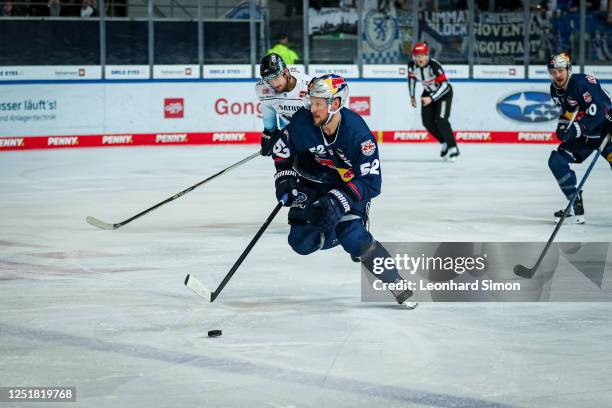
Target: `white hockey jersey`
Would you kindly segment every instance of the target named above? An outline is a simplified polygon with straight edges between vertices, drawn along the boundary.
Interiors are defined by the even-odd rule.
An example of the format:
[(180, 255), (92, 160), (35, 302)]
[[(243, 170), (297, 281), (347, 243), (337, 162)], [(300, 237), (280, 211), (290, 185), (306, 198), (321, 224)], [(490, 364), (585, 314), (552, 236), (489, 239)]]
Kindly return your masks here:
[(296, 78), (296, 84), (293, 90), (289, 92), (278, 93), (266, 82), (261, 79), (258, 81), (255, 87), (256, 94), (262, 105), (262, 110), (264, 126), (265, 130), (283, 129), (289, 122), (294, 113), (304, 106), (303, 100), (307, 92), (307, 88), (311, 78), (294, 68), (289, 68), (292, 76)]

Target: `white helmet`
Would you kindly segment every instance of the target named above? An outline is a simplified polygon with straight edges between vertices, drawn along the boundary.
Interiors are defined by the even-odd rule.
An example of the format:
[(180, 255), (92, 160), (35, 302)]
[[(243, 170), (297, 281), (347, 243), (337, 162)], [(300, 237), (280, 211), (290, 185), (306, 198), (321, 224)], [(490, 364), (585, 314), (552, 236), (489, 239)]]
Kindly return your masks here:
[(547, 66), (549, 72), (554, 69), (559, 68), (565, 68), (569, 71), (571, 71), (571, 63), (569, 55), (565, 52), (560, 52), (550, 56)]
[[(348, 98), (349, 94), (348, 85), (343, 77), (335, 74), (326, 74), (319, 77), (314, 77), (310, 82), (308, 86), (308, 93), (305, 99), (305, 104), (308, 109), (310, 106), (310, 97), (318, 97), (325, 98), (327, 101), (329, 116), (325, 124), (329, 123), (332, 116), (345, 106), (348, 102)], [(335, 98), (340, 98), (340, 104), (337, 110), (332, 110), (332, 105)]]

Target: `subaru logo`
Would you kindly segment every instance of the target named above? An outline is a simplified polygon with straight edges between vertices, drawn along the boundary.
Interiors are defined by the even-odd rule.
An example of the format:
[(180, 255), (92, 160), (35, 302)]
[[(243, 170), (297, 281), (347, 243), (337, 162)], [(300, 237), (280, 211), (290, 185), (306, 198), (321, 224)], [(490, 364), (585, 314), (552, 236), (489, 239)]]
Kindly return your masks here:
[(546, 122), (559, 118), (559, 109), (552, 100), (549, 94), (542, 92), (526, 91), (512, 94), (501, 99), (497, 104), (497, 110), (503, 116), (514, 121), (531, 123), (538, 122)]

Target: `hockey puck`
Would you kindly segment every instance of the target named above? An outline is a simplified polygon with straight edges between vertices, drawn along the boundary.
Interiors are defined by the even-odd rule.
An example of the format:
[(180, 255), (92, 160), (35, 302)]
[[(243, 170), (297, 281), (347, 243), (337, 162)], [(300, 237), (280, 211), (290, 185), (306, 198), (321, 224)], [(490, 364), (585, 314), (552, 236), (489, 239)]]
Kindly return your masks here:
[(214, 329), (216, 330), (212, 330), (208, 331), (208, 337), (218, 337), (222, 335), (222, 331), (220, 330)]

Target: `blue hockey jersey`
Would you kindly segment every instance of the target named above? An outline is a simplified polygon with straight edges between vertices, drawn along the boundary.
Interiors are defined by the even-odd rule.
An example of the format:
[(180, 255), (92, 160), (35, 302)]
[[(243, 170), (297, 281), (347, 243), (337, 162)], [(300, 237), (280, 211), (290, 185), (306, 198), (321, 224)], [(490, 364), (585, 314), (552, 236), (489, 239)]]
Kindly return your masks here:
[(310, 111), (304, 108), (295, 113), (289, 125), (284, 129), (281, 137), (273, 149), (273, 156), (277, 170), (294, 169), (300, 177), (311, 182), (329, 185), (329, 188), (341, 188), (357, 201), (368, 201), (380, 194), (382, 181), (378, 145), (366, 123), (357, 113), (345, 108), (340, 109), (341, 119), (334, 140), (328, 141), (320, 127), (314, 125)]
[(606, 116), (611, 108), (611, 104), (610, 97), (594, 76), (582, 74), (572, 74), (568, 82), (566, 89), (560, 89), (552, 84), (550, 90), (551, 96), (556, 105), (562, 108), (560, 119), (570, 120), (574, 111), (578, 111), (574, 122), (579, 124), (583, 136), (599, 136)]

